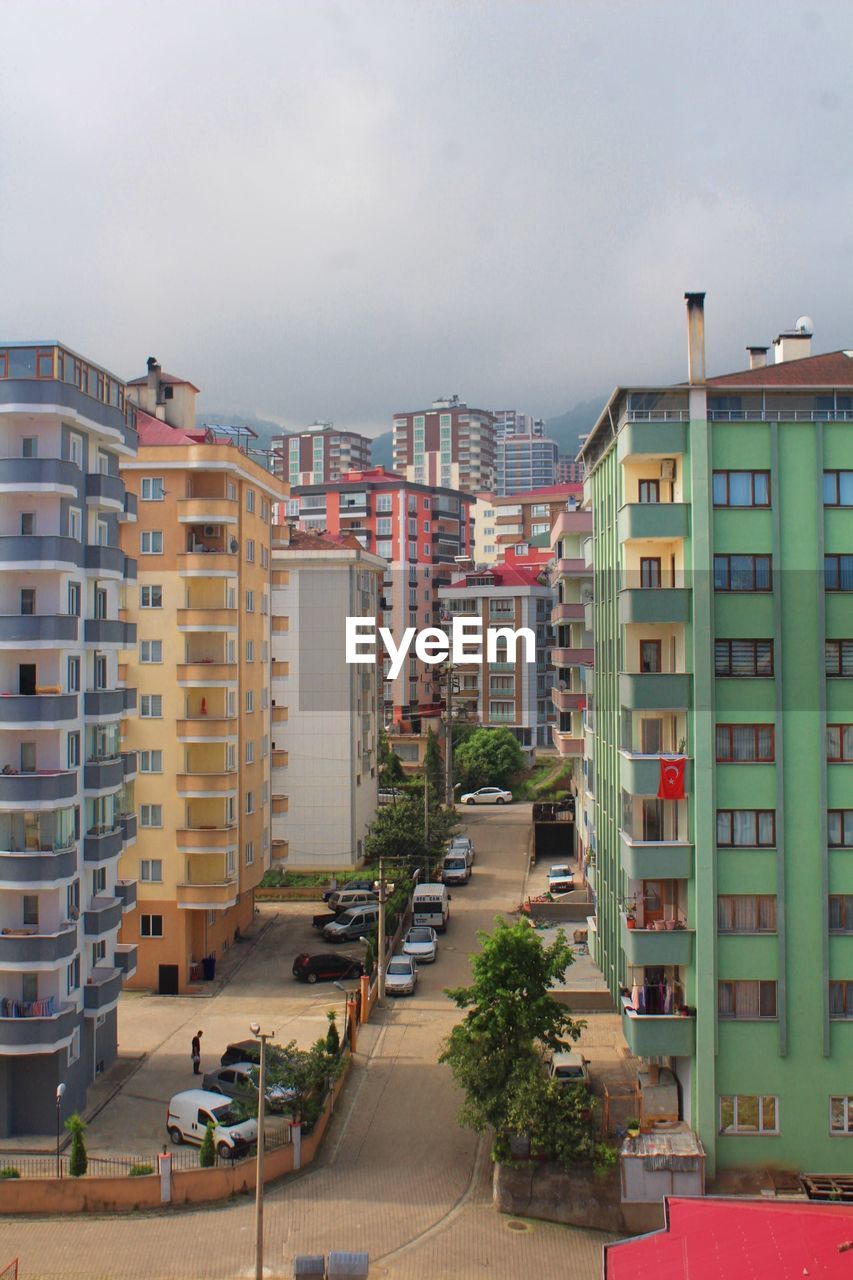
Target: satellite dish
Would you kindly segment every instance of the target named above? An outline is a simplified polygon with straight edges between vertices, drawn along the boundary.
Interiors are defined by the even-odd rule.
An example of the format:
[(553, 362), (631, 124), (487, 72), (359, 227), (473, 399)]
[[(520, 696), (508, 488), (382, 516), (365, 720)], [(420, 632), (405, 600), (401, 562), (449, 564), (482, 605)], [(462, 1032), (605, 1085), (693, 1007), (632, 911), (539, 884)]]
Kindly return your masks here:
[(796, 322), (795, 329), (797, 333), (807, 334), (811, 335), (813, 332), (813, 323), (810, 317), (806, 315), (803, 315), (798, 318)]

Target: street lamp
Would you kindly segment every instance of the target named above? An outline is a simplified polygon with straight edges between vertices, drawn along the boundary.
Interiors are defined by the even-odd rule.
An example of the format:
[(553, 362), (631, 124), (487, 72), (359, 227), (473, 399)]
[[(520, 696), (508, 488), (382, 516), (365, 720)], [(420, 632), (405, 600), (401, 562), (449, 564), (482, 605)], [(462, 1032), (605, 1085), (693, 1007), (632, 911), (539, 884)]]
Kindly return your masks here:
[(66, 1090), (66, 1083), (59, 1083), (56, 1089), (56, 1154), (57, 1178), (61, 1178), (60, 1141), (60, 1132), (61, 1134), (60, 1122), (61, 1102)]
[(250, 1030), (254, 1036), (260, 1040), (260, 1052), (258, 1098), (258, 1134), (256, 1160), (256, 1198), (255, 1203), (256, 1243), (255, 1280), (263, 1280), (263, 1244), (264, 1150), (265, 1095), (266, 1077), (266, 1041), (273, 1033), (262, 1033), (258, 1023), (254, 1022), (250, 1025)]
[(334, 980), (333, 985), (341, 991), (345, 995), (343, 1028), (343, 1033), (342, 1044), (346, 1041), (348, 1026), (349, 990), (344, 986), (342, 982), (338, 980)]

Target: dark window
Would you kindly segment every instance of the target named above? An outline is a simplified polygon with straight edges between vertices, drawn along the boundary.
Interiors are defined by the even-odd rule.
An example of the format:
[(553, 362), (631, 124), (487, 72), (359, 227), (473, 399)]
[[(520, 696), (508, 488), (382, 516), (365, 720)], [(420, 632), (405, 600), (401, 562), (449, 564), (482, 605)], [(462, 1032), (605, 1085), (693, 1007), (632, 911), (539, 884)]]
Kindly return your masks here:
[(761, 724), (717, 724), (716, 729), (716, 761), (721, 762), (772, 762), (775, 757), (775, 734), (773, 725)]
[(827, 676), (844, 677), (853, 677), (853, 639), (834, 639), (825, 641), (825, 670)]
[(845, 724), (826, 725), (826, 753), (828, 762), (853, 761), (853, 725)]
[(829, 900), (829, 930), (835, 932), (853, 932), (853, 895), (830, 895)]
[(853, 506), (853, 471), (824, 471), (823, 493), (824, 504), (832, 506)]
[(853, 555), (845, 554), (843, 555), (828, 555), (824, 556), (825, 574), (825, 590), (831, 592), (842, 592), (853, 591)]
[(717, 926), (719, 932), (750, 933), (776, 931), (776, 895), (736, 894), (734, 895), (719, 895), (718, 900), (718, 917)]
[(714, 587), (716, 591), (769, 592), (772, 588), (771, 559), (769, 555), (714, 555)]
[(162, 915), (152, 915), (142, 914), (140, 917), (140, 937), (158, 938), (163, 936), (163, 919)]
[(718, 847), (775, 847), (775, 810), (742, 810), (718, 809), (716, 816), (716, 837)]
[(640, 645), (640, 669), (642, 673), (661, 673), (661, 640), (641, 640)]
[(829, 810), (827, 816), (827, 833), (829, 846), (841, 848), (853, 847), (853, 809), (846, 809), (842, 810)]
[(745, 980), (743, 981), (719, 981), (718, 986), (718, 1012), (720, 1018), (736, 1019), (776, 1018), (776, 981), (763, 981)]
[(829, 988), (830, 1018), (853, 1018), (853, 981), (830, 981)]
[(713, 500), (715, 506), (744, 507), (766, 507), (770, 505), (770, 473), (766, 471), (714, 471), (713, 476)]
[(639, 502), (642, 504), (657, 504), (660, 500), (660, 485), (658, 480), (641, 480), (639, 483)]
[(661, 587), (661, 562), (660, 558), (641, 558), (640, 563), (640, 571), (641, 587), (645, 589), (656, 589)]
[(745, 640), (715, 640), (715, 675), (720, 676), (747, 677), (766, 677), (774, 675), (773, 640)]

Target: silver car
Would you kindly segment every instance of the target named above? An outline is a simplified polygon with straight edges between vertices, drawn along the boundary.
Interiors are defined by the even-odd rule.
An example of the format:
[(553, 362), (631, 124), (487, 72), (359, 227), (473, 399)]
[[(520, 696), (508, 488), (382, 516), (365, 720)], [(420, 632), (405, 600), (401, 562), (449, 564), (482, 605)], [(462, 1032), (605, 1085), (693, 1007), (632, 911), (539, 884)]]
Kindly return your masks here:
[(396, 955), (389, 961), (385, 977), (385, 989), (387, 994), (394, 995), (414, 994), (416, 988), (418, 977), (417, 965), (411, 956)]
[(403, 943), (403, 954), (411, 957), (418, 963), (431, 963), (436, 960), (437, 952), (437, 935), (435, 930), (428, 926), (413, 926), (408, 930)]
[(472, 840), (467, 835), (457, 835), (452, 838), (448, 849), (448, 853), (457, 854), (464, 854), (469, 866), (473, 865), (475, 854), (474, 846)]

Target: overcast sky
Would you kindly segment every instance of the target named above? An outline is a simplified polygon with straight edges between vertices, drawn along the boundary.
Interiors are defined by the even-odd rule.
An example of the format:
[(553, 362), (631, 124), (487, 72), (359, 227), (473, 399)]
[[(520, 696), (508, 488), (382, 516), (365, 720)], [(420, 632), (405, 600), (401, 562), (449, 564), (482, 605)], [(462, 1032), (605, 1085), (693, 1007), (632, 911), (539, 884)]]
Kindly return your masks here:
[(853, 165), (851, 161), (853, 6), (848, 1), (582, 3), (274, 0), (2, 0), (0, 102), (0, 337), (60, 339), (124, 376), (139, 376), (149, 353), (202, 388), (201, 408), (243, 410), (297, 428), (319, 417), (377, 432), (389, 428), (391, 414), (453, 392), (481, 407), (513, 406), (548, 416), (623, 381), (679, 380), (687, 375), (683, 291), (706, 289), (709, 371), (743, 367), (746, 343), (767, 342), (804, 312), (814, 319), (816, 350), (853, 346)]

